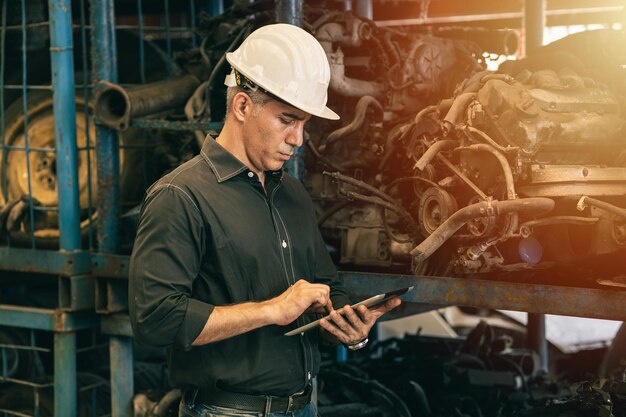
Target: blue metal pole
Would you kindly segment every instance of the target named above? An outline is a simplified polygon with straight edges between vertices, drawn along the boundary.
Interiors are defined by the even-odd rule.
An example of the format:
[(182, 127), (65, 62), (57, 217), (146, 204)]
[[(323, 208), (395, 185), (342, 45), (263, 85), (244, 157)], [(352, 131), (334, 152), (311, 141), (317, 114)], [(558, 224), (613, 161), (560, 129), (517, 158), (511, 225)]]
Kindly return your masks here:
[(223, 0), (213, 0), (208, 2), (207, 12), (212, 16), (216, 16), (221, 14), (224, 13), (224, 4)]
[[(115, 253), (118, 249), (119, 211), (119, 138), (117, 132), (104, 126), (96, 125), (97, 142), (96, 147), (98, 179), (98, 239), (100, 252)], [(102, 80), (116, 83), (118, 79), (117, 72), (117, 57), (116, 53), (114, 7), (113, 0), (92, 0), (91, 7), (92, 42), (92, 66), (95, 70), (96, 83)], [(111, 361), (111, 383), (112, 417), (121, 417), (129, 415), (134, 390), (133, 377), (132, 339), (128, 337), (111, 336), (109, 342)]]
[(335, 358), (337, 363), (343, 363), (347, 362), (348, 355), (347, 354), (348, 352), (346, 347), (342, 346), (338, 346), (336, 349), (336, 356)]
[(112, 371), (111, 386), (112, 410), (112, 417), (123, 417), (132, 415), (132, 397), (134, 389), (133, 380), (133, 346), (129, 337), (117, 336), (110, 336), (110, 340), (109, 344), (111, 369), (115, 371), (115, 378)]
[[(98, 235), (99, 251), (107, 253), (115, 253), (118, 248), (119, 198), (119, 139), (116, 131), (102, 126), (96, 125), (96, 150), (98, 181)], [(113, 0), (92, 0), (91, 5), (92, 45), (91, 56), (96, 82), (103, 80), (117, 83), (117, 64), (115, 38), (115, 26)]]
[(54, 417), (77, 417), (77, 394), (76, 371), (76, 334), (73, 332), (60, 332), (54, 334)]
[(54, 90), (53, 101), (55, 131), (57, 182), (58, 190), (59, 212), (60, 246), (62, 250), (71, 251), (80, 249), (80, 214), (78, 184), (76, 132), (75, 93), (74, 75), (72, 21), (70, 0), (49, 1), (52, 81)]
[[(302, 26), (302, 0), (278, 0), (276, 4), (276, 14), (277, 22), (291, 24), (300, 27)], [(290, 174), (297, 179), (304, 180), (305, 176), (305, 172), (303, 160), (304, 154), (304, 147), (302, 146), (295, 149), (293, 156), (285, 165), (285, 167)]]
[(302, 27), (302, 0), (277, 0), (276, 6), (277, 22), (282, 23), (288, 23), (297, 26)]

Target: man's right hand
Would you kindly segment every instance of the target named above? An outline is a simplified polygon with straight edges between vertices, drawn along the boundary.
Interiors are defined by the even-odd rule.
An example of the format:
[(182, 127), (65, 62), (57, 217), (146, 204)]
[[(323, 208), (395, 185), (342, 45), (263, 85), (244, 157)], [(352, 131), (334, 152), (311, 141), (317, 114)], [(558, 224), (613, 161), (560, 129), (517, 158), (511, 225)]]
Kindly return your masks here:
[(299, 280), (280, 295), (268, 301), (268, 306), (271, 308), (272, 322), (279, 325), (287, 325), (295, 320), (307, 310), (311, 311), (320, 312), (327, 310), (332, 310), (332, 305), (330, 301), (330, 287), (324, 284), (314, 284), (304, 280)]

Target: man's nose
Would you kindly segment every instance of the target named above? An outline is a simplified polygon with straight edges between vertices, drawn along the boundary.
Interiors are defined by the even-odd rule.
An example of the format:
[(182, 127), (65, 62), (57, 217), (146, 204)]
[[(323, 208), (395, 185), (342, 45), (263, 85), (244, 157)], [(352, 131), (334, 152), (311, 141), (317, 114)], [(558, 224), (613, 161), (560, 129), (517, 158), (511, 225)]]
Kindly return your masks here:
[(299, 122), (290, 130), (286, 139), (286, 143), (292, 146), (296, 147), (300, 147), (303, 143), (304, 123)]

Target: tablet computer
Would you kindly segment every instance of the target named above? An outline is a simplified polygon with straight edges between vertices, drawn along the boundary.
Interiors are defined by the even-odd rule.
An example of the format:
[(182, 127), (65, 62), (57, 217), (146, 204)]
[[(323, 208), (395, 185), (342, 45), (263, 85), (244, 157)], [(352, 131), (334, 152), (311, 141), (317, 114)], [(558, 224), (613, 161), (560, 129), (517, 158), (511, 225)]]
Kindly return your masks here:
[[(361, 305), (364, 305), (369, 308), (374, 307), (383, 303), (391, 298), (403, 295), (407, 293), (412, 290), (414, 286), (404, 288), (386, 293), (381, 293), (352, 305), (351, 307), (354, 309)], [(293, 336), (312, 329), (318, 327), (321, 319), (312, 322), (285, 333), (285, 336)], [(342, 310), (338, 310), (339, 314), (344, 314)], [(328, 315), (324, 317), (324, 318), (328, 318)]]

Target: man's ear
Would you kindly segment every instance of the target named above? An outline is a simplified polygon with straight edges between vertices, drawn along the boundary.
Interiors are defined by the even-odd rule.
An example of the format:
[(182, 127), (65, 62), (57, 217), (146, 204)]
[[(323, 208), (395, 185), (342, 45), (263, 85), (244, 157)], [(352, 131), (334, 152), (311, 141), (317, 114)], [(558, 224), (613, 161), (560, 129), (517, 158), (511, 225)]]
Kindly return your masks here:
[(248, 117), (252, 114), (252, 110), (253, 104), (251, 99), (246, 93), (242, 92), (238, 92), (233, 98), (231, 111), (235, 117), (238, 121), (243, 122), (247, 116)]

